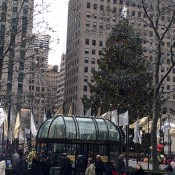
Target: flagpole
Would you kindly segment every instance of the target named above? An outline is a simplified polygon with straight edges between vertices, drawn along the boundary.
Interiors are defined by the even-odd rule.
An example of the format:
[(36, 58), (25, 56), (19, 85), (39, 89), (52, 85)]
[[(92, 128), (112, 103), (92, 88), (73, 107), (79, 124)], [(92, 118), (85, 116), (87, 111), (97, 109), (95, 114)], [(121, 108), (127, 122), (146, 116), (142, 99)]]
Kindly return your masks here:
[(130, 166), (129, 165), (129, 163), (127, 162), (129, 162), (128, 158), (129, 160), (129, 145), (128, 147), (129, 141), (129, 122), (128, 120), (128, 125), (126, 127), (126, 167)]

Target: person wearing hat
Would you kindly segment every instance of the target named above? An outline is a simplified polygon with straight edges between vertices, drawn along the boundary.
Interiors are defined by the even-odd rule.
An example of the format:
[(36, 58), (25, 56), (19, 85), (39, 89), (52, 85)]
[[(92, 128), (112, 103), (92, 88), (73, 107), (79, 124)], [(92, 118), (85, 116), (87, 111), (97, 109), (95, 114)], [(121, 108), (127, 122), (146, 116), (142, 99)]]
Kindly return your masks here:
[(72, 168), (71, 163), (69, 158), (68, 158), (66, 153), (63, 153), (61, 158), (62, 160), (61, 161), (60, 174), (58, 175), (71, 175), (72, 173)]
[(174, 174), (173, 169), (171, 165), (167, 165), (167, 167), (165, 169), (165, 175), (175, 175), (175, 172)]

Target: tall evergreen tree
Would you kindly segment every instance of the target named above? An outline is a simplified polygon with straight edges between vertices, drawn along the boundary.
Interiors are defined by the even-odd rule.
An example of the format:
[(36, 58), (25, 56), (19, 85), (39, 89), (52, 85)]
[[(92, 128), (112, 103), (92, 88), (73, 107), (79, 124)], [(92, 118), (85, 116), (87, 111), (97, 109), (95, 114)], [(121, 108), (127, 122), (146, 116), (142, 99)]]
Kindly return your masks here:
[(101, 59), (98, 60), (99, 70), (94, 73), (94, 77), (95, 83), (89, 83), (90, 91), (92, 95), (90, 99), (83, 99), (84, 105), (89, 107), (93, 105), (96, 111), (98, 107), (101, 106), (103, 112), (114, 109), (118, 109), (120, 113), (128, 109), (131, 120), (135, 120), (138, 117), (142, 117), (152, 110), (152, 74), (149, 68), (150, 64), (147, 59), (143, 56), (142, 41), (133, 26), (129, 25), (128, 21), (123, 20), (112, 30), (106, 43), (106, 47), (102, 51)]

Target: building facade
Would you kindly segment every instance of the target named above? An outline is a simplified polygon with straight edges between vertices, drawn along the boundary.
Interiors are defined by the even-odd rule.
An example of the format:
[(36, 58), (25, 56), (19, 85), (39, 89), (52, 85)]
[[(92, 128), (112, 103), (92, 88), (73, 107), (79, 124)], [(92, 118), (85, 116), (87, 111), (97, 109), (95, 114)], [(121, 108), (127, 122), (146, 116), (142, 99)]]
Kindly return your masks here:
[[(85, 97), (90, 98), (90, 94), (89, 89), (87, 82), (94, 83), (93, 74), (94, 70), (98, 70), (98, 66), (97, 61), (100, 57), (101, 52), (100, 51), (105, 45), (106, 40), (111, 30), (111, 28), (117, 24), (121, 18), (122, 15), (126, 15), (130, 19), (129, 22), (133, 24), (140, 33), (141, 37), (146, 41), (143, 44), (144, 54), (148, 59), (154, 62), (154, 48), (156, 48), (155, 37), (151, 28), (148, 28), (142, 20), (138, 20), (138, 18), (143, 19), (145, 18), (144, 13), (140, 11), (137, 7), (129, 4), (129, 1), (105, 0), (99, 0), (95, 1), (91, 0), (86, 0), (82, 1), (78, 0), (70, 0), (69, 2), (68, 13), (67, 44), (66, 60), (65, 64), (66, 68), (65, 79), (65, 95), (66, 111), (68, 111), (70, 105), (74, 100), (74, 111), (76, 115), (80, 115), (83, 106), (81, 98)], [(172, 30), (170, 35), (167, 34), (163, 42), (164, 46), (163, 51), (164, 56), (162, 62), (160, 77), (164, 75), (165, 71), (170, 67), (170, 58), (167, 57), (171, 55), (170, 54), (168, 48), (170, 45), (170, 43), (174, 36), (173, 32)], [(175, 83), (175, 69), (174, 69), (163, 83), (162, 88), (165, 91), (174, 91)], [(163, 96), (169, 99), (165, 105), (168, 109), (170, 111), (174, 110), (175, 100), (175, 93), (170, 93)], [(165, 18), (162, 17), (160, 24), (164, 22)], [(160, 31), (164, 31), (163, 27), (160, 27)]]
[(57, 91), (59, 83), (59, 77), (58, 66), (57, 65), (53, 66), (48, 66), (51, 68), (47, 70), (47, 76), (46, 74), (47, 84), (47, 91), (46, 95), (47, 101), (47, 114), (49, 118), (51, 114), (55, 114), (55, 113), (57, 109), (56, 107)]
[(58, 109), (60, 105), (64, 104), (64, 99), (65, 101), (64, 97), (64, 93), (65, 79), (65, 63), (66, 55), (63, 54), (61, 58), (60, 68), (58, 82), (57, 96), (56, 101), (56, 105), (57, 109)]

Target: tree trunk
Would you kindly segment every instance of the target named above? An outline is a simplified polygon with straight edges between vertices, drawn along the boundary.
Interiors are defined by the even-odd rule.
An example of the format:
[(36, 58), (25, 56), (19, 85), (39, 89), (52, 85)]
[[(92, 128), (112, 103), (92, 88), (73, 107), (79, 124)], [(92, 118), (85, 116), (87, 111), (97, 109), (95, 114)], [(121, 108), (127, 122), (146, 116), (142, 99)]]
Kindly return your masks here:
[(158, 103), (156, 99), (154, 100), (153, 109), (153, 120), (151, 134), (152, 154), (152, 159), (153, 169), (155, 170), (159, 168), (158, 156), (157, 147), (157, 125), (159, 113), (158, 111), (159, 107), (159, 101)]

